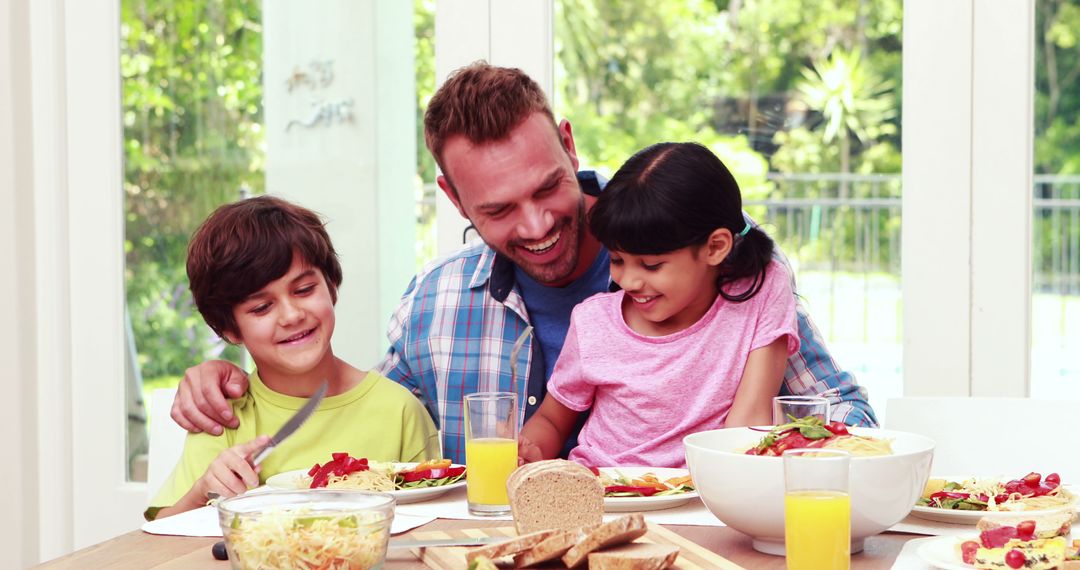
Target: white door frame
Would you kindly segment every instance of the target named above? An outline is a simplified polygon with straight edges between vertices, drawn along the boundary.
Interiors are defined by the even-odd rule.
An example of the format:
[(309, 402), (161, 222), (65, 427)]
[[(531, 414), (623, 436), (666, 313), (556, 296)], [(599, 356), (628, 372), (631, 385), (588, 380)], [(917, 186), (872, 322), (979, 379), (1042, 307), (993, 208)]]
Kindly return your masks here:
[(904, 3), (904, 71), (902, 284), (904, 304), (904, 395), (1025, 396), (1029, 393), (1030, 345), (1034, 66), (1034, 0), (1003, 2), (908, 0)]
[(64, 36), (66, 108), (67, 209), (70, 328), (71, 464), (78, 475), (72, 479), (72, 546), (79, 548), (139, 527), (146, 502), (145, 484), (127, 482), (124, 359), (124, 219), (120, 55), (120, 0), (104, 0), (97, 2), (66, 2), (64, 6)]

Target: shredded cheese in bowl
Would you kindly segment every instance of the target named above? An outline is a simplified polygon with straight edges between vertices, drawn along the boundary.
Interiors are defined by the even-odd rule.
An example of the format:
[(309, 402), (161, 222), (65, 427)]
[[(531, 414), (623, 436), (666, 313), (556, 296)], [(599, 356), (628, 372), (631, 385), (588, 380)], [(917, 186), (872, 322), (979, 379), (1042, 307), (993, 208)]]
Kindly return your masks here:
[(237, 496), (218, 503), (219, 518), (232, 567), (241, 570), (273, 568), (288, 569), (365, 570), (378, 567), (384, 562), (393, 517), (394, 499), (386, 494), (355, 491), (316, 490), (280, 491)]

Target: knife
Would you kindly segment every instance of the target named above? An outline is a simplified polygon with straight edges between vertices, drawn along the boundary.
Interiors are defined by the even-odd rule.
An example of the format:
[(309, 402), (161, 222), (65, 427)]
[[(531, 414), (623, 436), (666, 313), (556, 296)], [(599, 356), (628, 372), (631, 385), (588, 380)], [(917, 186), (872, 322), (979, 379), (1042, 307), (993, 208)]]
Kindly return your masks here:
[(494, 543), (507, 541), (514, 537), (500, 536), (484, 536), (482, 537), (470, 537), (423, 540), (399, 539), (390, 540), (388, 543), (388, 548), (418, 548), (433, 547), (456, 546), (477, 546)]
[(269, 443), (254, 455), (253, 464), (258, 465), (279, 445), (296, 431), (310, 416), (319, 405), (327, 392), (328, 382), (324, 380), (321, 386), (295, 414), (274, 434)]

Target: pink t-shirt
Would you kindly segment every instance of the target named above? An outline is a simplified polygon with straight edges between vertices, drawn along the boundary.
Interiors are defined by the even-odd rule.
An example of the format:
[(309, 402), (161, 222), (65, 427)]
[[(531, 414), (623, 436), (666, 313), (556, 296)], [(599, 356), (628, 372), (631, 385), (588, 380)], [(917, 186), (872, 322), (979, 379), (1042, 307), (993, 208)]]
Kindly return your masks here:
[[(621, 309), (624, 293), (597, 294), (575, 307), (563, 348), (548, 384), (548, 393), (570, 409), (582, 412), (592, 410), (579, 436), (579, 445), (570, 452), (570, 459), (589, 466), (625, 466), (686, 467), (682, 438), (693, 432), (723, 428), (750, 353), (786, 335), (788, 356), (799, 350), (794, 297), (788, 274), (782, 265), (773, 261), (768, 267), (761, 291), (748, 301), (734, 304), (719, 295), (707, 313), (691, 327), (667, 336), (651, 337), (635, 333), (624, 321)], [(728, 290), (741, 291), (746, 287), (738, 282)]]

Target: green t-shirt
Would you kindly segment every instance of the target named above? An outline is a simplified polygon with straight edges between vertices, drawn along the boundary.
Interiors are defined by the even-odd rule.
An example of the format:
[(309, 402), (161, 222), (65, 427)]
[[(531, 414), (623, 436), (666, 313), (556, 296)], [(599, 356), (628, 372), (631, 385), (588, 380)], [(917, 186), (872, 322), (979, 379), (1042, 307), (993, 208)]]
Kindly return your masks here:
[[(355, 457), (379, 461), (416, 462), (439, 458), (439, 440), (438, 433), (426, 409), (407, 389), (371, 370), (357, 386), (342, 394), (326, 397), (308, 420), (262, 462), (260, 482), (278, 473), (299, 469), (309, 469), (313, 464), (329, 462), (332, 452), (346, 452)], [(171, 506), (186, 494), (222, 451), (235, 445), (249, 441), (260, 435), (273, 435), (307, 400), (281, 394), (268, 389), (255, 372), (249, 376), (250, 389), (244, 396), (231, 402), (234, 413), (240, 423), (237, 429), (226, 429), (220, 437), (202, 433), (188, 433), (180, 462), (151, 502), (146, 517), (153, 518), (161, 507)]]

